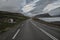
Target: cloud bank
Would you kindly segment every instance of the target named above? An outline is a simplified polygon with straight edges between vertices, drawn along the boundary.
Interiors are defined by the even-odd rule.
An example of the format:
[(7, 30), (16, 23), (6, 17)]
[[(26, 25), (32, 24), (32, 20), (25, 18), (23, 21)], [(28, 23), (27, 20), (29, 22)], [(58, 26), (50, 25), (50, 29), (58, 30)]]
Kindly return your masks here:
[(2, 11), (6, 11), (15, 12), (19, 12), (17, 11), (22, 9), (21, 8), (25, 3), (25, 1), (23, 0), (0, 0), (0, 10)]
[(43, 12), (48, 12), (57, 8), (60, 7), (60, 0), (58, 0), (52, 3), (47, 5), (43, 10)]

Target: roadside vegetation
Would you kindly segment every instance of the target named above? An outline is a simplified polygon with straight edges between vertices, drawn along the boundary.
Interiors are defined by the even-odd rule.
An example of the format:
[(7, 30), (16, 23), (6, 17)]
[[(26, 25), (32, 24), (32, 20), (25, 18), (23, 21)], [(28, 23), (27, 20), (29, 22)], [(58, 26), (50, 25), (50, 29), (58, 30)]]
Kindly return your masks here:
[(0, 11), (0, 32), (2, 32), (6, 31), (10, 28), (11, 28), (25, 20), (29, 18), (25, 16), (20, 13), (13, 13), (4, 11)]
[(41, 23), (44, 24), (48, 25), (52, 27), (60, 28), (60, 22), (47, 22), (36, 18), (32, 18), (33, 20)]

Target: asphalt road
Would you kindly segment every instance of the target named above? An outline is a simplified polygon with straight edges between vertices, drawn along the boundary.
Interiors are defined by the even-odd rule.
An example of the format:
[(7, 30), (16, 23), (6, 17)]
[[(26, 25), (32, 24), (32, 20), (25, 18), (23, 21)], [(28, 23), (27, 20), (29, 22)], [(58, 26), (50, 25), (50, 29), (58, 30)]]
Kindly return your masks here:
[(23, 22), (21, 26), (15, 30), (15, 32), (10, 34), (10, 36), (6, 37), (6, 39), (4, 40), (60, 40), (60, 29), (48, 26), (44, 24), (42, 24), (38, 22), (34, 21), (30, 19), (28, 20), (27, 20), (24, 22)]

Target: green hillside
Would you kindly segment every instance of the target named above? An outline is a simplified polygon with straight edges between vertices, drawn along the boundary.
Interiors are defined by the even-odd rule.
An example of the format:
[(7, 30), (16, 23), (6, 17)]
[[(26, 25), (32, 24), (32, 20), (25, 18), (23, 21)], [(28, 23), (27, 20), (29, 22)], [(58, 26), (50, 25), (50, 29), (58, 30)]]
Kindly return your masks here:
[[(0, 32), (3, 31), (8, 30), (6, 29), (11, 28), (23, 21), (27, 19), (28, 19), (28, 18), (20, 13), (13, 13), (4, 11), (0, 11)], [(9, 20), (10, 20), (13, 19), (13, 20), (12, 24)]]

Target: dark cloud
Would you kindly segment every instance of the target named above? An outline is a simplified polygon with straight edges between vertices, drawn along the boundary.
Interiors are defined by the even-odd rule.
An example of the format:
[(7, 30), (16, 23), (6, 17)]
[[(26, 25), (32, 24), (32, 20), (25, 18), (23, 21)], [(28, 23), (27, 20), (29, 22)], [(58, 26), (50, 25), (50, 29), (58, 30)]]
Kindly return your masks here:
[(60, 15), (60, 7), (58, 8), (57, 8), (53, 10), (52, 10), (48, 13), (52, 16), (55, 16)]
[[(0, 9), (2, 11), (20, 12), (22, 7), (25, 5), (25, 3), (28, 3), (34, 0), (0, 0)], [(57, 1), (57, 0), (41, 0), (37, 2), (35, 7), (36, 7), (34, 10), (30, 11), (30, 13), (28, 15), (30, 15), (31, 16), (30, 13), (32, 13), (32, 14), (38, 14), (38, 13), (41, 13), (45, 6), (47, 6), (47, 4)], [(27, 14), (26, 14), (27, 15)]]
[(22, 9), (20, 8), (23, 7), (24, 4), (24, 0), (8, 0), (4, 1), (0, 0), (0, 10), (5, 11), (10, 11), (15, 12)]

